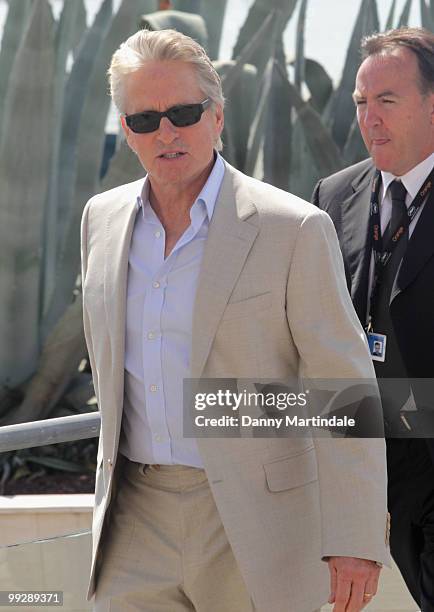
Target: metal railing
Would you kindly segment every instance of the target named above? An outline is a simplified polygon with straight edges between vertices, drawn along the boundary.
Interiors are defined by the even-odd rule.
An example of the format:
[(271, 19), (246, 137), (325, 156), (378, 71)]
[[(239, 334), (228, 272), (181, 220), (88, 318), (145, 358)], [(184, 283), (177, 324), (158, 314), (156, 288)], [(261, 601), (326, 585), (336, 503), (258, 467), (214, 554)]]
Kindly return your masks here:
[(82, 414), (36, 421), (5, 426), (0, 427), (0, 453), (10, 451), (65, 442), (80, 440), (99, 436), (100, 428), (100, 412), (91, 412)]

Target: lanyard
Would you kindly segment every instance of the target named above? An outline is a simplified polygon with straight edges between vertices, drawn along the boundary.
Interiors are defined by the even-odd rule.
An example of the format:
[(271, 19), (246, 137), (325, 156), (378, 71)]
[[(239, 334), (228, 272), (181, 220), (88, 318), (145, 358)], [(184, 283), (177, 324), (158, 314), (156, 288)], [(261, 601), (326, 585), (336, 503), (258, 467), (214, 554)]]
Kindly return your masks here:
[(381, 182), (381, 173), (377, 170), (372, 184), (370, 204), (370, 231), (374, 256), (374, 278), (370, 301), (367, 332), (372, 332), (372, 319), (375, 308), (375, 304), (378, 297), (378, 291), (383, 274), (384, 269), (388, 263), (393, 252), (396, 247), (398, 242), (407, 230), (423, 203), (429, 195), (434, 182), (434, 167), (425, 181), (411, 204), (403, 215), (393, 235), (391, 236), (386, 245), (382, 244), (380, 213), (379, 206), (379, 194)]

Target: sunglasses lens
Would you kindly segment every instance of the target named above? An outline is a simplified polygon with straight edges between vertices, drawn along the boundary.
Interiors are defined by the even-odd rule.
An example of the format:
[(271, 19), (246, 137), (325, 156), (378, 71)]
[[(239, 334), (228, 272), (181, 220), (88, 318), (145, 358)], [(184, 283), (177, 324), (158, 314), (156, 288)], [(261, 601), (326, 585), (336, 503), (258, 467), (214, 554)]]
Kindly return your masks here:
[(172, 109), (168, 112), (168, 117), (173, 124), (177, 127), (184, 127), (192, 125), (196, 123), (201, 119), (202, 109), (201, 105), (195, 104), (193, 105), (187, 105), (176, 107)]
[(131, 130), (136, 133), (147, 133), (152, 132), (158, 129), (160, 124), (160, 120), (162, 116), (166, 115), (173, 125), (177, 127), (184, 127), (192, 125), (199, 122), (204, 108), (204, 103), (199, 104), (181, 105), (170, 109), (165, 113), (160, 113), (156, 111), (144, 111), (144, 112), (126, 116), (126, 123)]
[(138, 133), (146, 133), (154, 131), (158, 129), (160, 121), (160, 117), (159, 113), (155, 112), (144, 112), (133, 115), (127, 116), (127, 124), (133, 132)]

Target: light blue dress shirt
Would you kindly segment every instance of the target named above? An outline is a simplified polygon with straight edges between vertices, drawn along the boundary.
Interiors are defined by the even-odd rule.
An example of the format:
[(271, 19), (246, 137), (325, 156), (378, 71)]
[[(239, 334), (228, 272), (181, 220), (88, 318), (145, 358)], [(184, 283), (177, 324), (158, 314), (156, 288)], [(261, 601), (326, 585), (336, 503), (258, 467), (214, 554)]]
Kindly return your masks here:
[(196, 467), (204, 467), (194, 438), (183, 438), (183, 379), (190, 377), (193, 310), (200, 268), (209, 226), (225, 171), (223, 159), (217, 154), (215, 163), (206, 183), (190, 210), (191, 223), (165, 260), (165, 230), (148, 201), (149, 183), (147, 177), (137, 203), (137, 213), (130, 248), (128, 273), (125, 358), (125, 389), (120, 452), (133, 461), (150, 464), (178, 464)]

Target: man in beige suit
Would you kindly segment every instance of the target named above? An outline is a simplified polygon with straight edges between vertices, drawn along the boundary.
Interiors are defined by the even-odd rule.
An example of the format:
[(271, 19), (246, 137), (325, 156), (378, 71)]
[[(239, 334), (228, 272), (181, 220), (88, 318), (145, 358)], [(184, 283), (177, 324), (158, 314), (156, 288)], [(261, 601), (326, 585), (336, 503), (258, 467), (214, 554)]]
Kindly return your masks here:
[(376, 593), (381, 563), (389, 563), (386, 520), (385, 448), (382, 439), (276, 438), (185, 438), (182, 433), (182, 388), (184, 378), (375, 378), (366, 343), (346, 289), (342, 261), (334, 229), (328, 216), (300, 199), (241, 174), (219, 156), (224, 104), (219, 77), (200, 45), (175, 31), (139, 32), (127, 40), (113, 56), (110, 71), (111, 90), (128, 143), (146, 169), (147, 178), (93, 197), (85, 208), (82, 225), (84, 323), (101, 421), (93, 529), (93, 559), (89, 596), (95, 593), (95, 611), (311, 612), (330, 599), (336, 612), (355, 612), (362, 609)]

